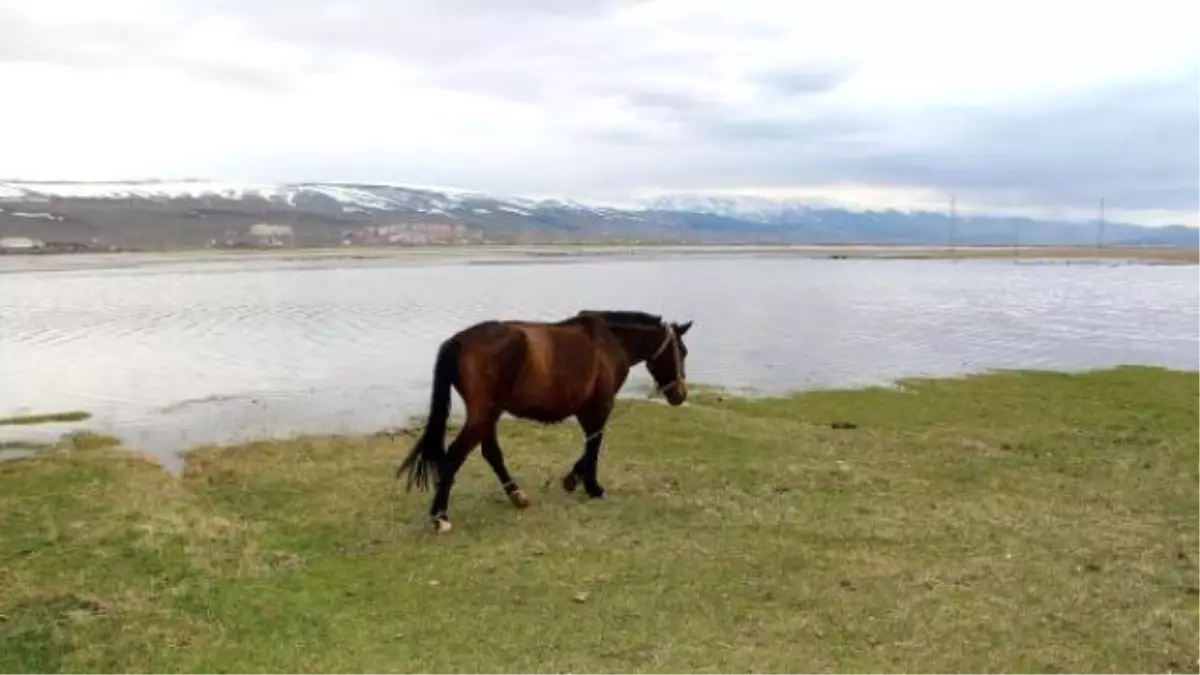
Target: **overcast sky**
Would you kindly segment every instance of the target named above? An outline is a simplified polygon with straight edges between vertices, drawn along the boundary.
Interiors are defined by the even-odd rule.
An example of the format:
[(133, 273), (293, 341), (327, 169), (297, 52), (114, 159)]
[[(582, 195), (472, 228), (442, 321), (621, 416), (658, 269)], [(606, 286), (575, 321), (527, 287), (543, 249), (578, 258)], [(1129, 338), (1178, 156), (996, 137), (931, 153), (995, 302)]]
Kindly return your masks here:
[(1008, 212), (1050, 217), (1094, 218), (1102, 196), (1110, 218), (1152, 223), (1200, 221), (1200, 4), (1193, 1), (1104, 3), (1064, 0), (762, 2), (752, 0), (0, 0), (0, 176), (21, 179), (213, 178), (262, 181), (381, 181), (453, 186), (502, 193), (619, 200), (668, 192), (734, 193), (799, 197), (860, 207), (945, 208), (952, 193), (963, 211)]

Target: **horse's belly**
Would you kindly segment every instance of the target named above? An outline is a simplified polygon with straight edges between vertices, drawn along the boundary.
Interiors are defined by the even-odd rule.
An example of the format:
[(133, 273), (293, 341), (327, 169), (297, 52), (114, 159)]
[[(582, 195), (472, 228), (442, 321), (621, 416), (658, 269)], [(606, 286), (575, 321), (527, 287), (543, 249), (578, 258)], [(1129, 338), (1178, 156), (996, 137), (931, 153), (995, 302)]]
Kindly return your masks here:
[(581, 403), (580, 392), (574, 392), (562, 386), (544, 386), (519, 388), (502, 402), (503, 407), (511, 414), (517, 417), (547, 423), (559, 422), (577, 413)]
[(516, 417), (544, 423), (555, 423), (560, 422), (574, 414), (571, 410), (558, 406), (532, 405), (518, 405), (509, 405), (505, 411)]
[(511, 414), (517, 417), (548, 423), (559, 422), (576, 414), (588, 399), (591, 392), (590, 374), (571, 368), (566, 363), (562, 368), (553, 364), (549, 367), (531, 368), (521, 374), (514, 386), (502, 400), (503, 407)]

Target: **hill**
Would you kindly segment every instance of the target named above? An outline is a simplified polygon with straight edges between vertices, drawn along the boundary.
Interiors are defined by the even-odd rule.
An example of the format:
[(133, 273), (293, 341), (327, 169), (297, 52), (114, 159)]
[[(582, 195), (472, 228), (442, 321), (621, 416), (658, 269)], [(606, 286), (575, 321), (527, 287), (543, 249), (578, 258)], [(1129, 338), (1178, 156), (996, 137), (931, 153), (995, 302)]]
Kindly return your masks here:
[[(260, 246), (309, 246), (447, 243), (523, 243), (565, 241), (715, 242), (942, 245), (951, 240), (960, 245), (1044, 245), (1094, 245), (1098, 231), (1095, 224), (984, 216), (959, 217), (953, 227), (947, 214), (929, 212), (855, 211), (758, 198), (668, 197), (614, 207), (568, 200), (497, 196), (461, 190), (386, 184), (319, 183), (251, 184), (202, 180), (152, 181), (114, 182), (0, 182), (0, 236), (101, 248), (136, 249)], [(1104, 239), (1105, 245), (1199, 246), (1200, 230), (1181, 226), (1151, 227), (1108, 222)]]

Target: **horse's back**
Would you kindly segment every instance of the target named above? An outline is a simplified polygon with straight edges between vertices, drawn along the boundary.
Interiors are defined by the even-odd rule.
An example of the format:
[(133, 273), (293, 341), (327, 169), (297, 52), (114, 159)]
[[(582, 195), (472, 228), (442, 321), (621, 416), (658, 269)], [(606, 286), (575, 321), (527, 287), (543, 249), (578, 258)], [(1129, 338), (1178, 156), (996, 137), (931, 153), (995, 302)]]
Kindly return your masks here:
[(461, 330), (449, 338), (460, 344), (460, 373), (463, 386), (474, 390), (475, 395), (487, 394), (498, 399), (516, 399), (528, 405), (541, 404), (552, 400), (574, 404), (591, 396), (597, 384), (603, 385), (613, 379), (610, 375), (622, 367), (623, 351), (602, 317), (581, 313), (560, 321), (500, 320), (482, 321)]
[(510, 325), (523, 335), (526, 346), (524, 378), (528, 384), (561, 381), (571, 383), (588, 380), (593, 374), (596, 360), (597, 343), (586, 325), (569, 323), (514, 322)]
[(594, 317), (573, 317), (567, 321), (547, 322), (513, 320), (480, 322), (454, 336), (463, 347), (461, 364), (464, 396), (484, 400), (517, 416), (547, 422), (557, 422), (574, 414), (600, 391), (609, 390), (615, 363), (612, 339), (602, 322)]

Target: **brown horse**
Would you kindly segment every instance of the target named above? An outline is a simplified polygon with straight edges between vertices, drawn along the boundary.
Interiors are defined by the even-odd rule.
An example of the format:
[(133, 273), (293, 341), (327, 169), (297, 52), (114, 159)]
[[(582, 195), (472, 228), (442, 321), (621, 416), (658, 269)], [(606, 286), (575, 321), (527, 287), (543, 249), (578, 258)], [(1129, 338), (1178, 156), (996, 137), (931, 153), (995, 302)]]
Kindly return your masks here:
[[(581, 481), (589, 497), (602, 498), (604, 490), (597, 480), (597, 464), (603, 433), (617, 395), (632, 367), (644, 361), (659, 390), (673, 407), (684, 403), (687, 395), (684, 365), (688, 353), (682, 339), (693, 323), (681, 324), (665, 323), (660, 317), (640, 312), (588, 310), (559, 322), (487, 321), (468, 327), (443, 342), (437, 353), (428, 422), (415, 447), (396, 470), (396, 476), (408, 472), (407, 488), (428, 489), (431, 475), (437, 485), (429, 514), (438, 533), (452, 529), (448, 516), (449, 494), (459, 468), (476, 445), (482, 443), (482, 455), (494, 471), (510, 501), (518, 508), (526, 508), (530, 501), (507, 471), (497, 437), (496, 424), (504, 411), (519, 418), (554, 424), (574, 415), (586, 436), (584, 452), (561, 482), (565, 490), (572, 493)], [(461, 395), (467, 409), (464, 425), (447, 450), (444, 446), (451, 386)]]

